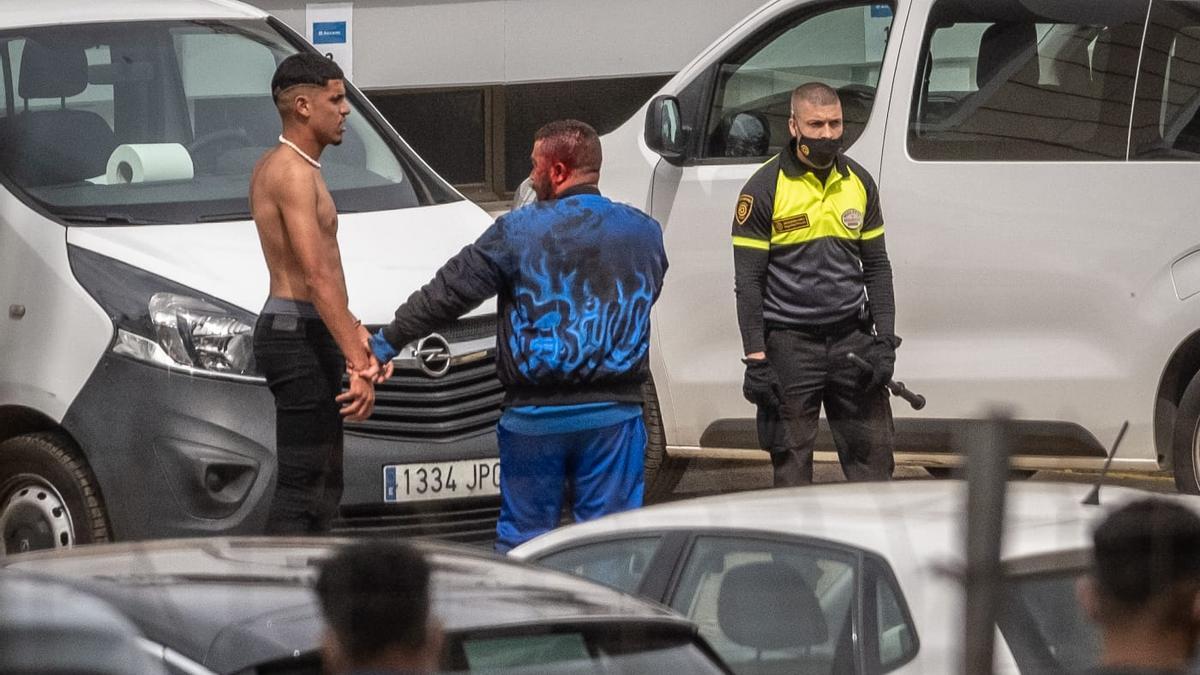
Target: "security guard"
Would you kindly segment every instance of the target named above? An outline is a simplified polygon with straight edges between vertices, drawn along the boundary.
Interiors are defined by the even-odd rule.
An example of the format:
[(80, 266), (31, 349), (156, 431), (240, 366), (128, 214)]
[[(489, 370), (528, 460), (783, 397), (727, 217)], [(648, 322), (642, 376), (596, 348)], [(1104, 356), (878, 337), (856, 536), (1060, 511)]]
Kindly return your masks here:
[[(893, 472), (894, 427), (885, 383), (891, 380), (899, 338), (895, 334), (892, 272), (884, 243), (883, 221), (876, 183), (862, 166), (841, 154), (843, 112), (836, 91), (817, 81), (798, 87), (792, 94), (789, 130), (793, 137), (787, 149), (761, 166), (745, 185), (737, 203), (733, 227), (737, 312), (745, 354), (744, 396), (759, 407), (760, 435), (768, 433), (774, 437), (760, 439), (771, 452), (775, 486), (811, 484), (812, 461), (821, 404), (824, 408), (847, 480), (888, 480)], [(846, 356), (853, 351), (874, 367), (870, 374), (855, 367)]]

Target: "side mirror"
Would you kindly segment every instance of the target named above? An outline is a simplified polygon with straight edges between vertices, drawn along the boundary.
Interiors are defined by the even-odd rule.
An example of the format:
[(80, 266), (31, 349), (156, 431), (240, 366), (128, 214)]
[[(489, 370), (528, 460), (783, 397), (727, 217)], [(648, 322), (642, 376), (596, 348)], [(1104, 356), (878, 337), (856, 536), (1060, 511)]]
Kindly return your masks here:
[(686, 134), (683, 128), (678, 100), (674, 96), (662, 95), (652, 100), (647, 111), (645, 126), (645, 140), (649, 148), (666, 159), (671, 160), (683, 158), (686, 147)]

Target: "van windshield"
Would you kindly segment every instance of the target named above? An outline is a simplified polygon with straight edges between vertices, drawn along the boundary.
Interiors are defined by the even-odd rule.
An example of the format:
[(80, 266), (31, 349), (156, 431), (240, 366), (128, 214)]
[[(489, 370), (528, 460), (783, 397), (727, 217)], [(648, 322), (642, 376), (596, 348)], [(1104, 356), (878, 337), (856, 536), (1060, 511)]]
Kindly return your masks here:
[[(61, 219), (87, 224), (186, 223), (248, 219), (248, 184), (253, 167), (264, 152), (275, 145), (282, 126), (268, 88), (277, 63), (299, 50), (300, 39), (288, 36), (266, 20), (252, 21), (167, 21), (56, 26), (0, 31), (0, 174), (9, 185)], [(462, 198), (428, 169), (352, 87), (347, 88), (351, 110), (342, 144), (327, 148), (321, 157), (322, 171), (340, 212), (380, 211), (456, 201)]]

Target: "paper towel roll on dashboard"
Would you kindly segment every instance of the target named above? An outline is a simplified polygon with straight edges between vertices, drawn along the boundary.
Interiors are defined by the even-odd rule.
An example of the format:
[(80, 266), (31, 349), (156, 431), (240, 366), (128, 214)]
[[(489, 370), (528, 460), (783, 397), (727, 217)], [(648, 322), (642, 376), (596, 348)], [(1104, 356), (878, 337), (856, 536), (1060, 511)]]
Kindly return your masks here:
[(190, 153), (179, 143), (156, 143), (154, 144), (126, 144), (118, 146), (111, 155), (107, 165), (106, 177), (108, 185), (179, 180), (189, 180), (193, 178), (194, 169)]

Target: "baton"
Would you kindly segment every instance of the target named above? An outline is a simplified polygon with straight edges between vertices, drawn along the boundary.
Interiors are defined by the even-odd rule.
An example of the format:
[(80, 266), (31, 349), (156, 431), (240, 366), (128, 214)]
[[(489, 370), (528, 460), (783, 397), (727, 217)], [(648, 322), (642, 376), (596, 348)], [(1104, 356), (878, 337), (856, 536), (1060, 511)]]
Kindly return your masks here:
[[(926, 404), (926, 400), (923, 395), (913, 392), (906, 388), (904, 383), (891, 379), (886, 384), (892, 395), (898, 396), (908, 402), (914, 410), (921, 410)], [(873, 372), (873, 367), (866, 361), (854, 353), (849, 353), (847, 358), (856, 366), (868, 373)]]

